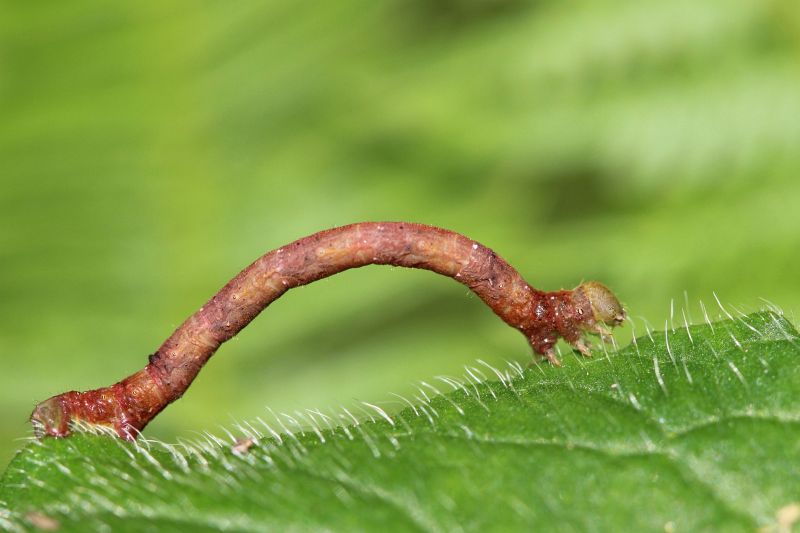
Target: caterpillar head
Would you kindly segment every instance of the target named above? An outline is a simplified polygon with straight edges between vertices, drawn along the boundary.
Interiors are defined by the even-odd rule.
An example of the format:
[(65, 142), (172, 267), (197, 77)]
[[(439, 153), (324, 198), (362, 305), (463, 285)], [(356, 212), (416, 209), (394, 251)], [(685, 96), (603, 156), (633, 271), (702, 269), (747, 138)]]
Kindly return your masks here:
[(575, 288), (575, 292), (585, 299), (589, 303), (594, 321), (598, 324), (604, 324), (611, 327), (618, 326), (625, 320), (626, 315), (622, 305), (613, 293), (604, 285), (598, 282), (590, 281), (581, 284)]

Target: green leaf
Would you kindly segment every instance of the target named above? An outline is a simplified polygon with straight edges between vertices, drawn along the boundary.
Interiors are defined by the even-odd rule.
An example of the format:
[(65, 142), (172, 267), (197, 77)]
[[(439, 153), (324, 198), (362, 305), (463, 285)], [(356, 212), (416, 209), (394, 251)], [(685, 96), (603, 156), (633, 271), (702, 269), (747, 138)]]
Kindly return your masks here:
[(424, 531), (547, 530), (743, 530), (774, 528), (800, 510), (800, 394), (800, 340), (797, 332), (782, 315), (763, 312), (726, 321), (648, 334), (622, 350), (586, 361), (567, 355), (563, 368), (546, 367), (495, 369), (479, 362), (468, 368), (466, 380), (437, 379), (422, 385), (413, 405), (393, 414), (365, 403), (359, 424), (348, 413), (297, 412), (239, 428), (253, 439), (238, 446), (214, 437), (173, 445), (144, 441), (136, 445), (88, 432), (67, 439), (33, 442), (20, 451), (5, 473), (0, 490), (0, 528), (13, 530), (47, 526), (68, 530), (139, 530), (146, 524), (162, 530), (420, 530)]

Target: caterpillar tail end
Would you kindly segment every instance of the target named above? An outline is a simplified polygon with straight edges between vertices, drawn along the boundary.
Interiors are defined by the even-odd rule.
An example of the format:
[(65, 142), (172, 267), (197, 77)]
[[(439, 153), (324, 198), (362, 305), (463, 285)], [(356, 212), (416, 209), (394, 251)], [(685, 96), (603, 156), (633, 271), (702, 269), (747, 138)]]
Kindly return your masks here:
[(37, 438), (42, 438), (46, 436), (55, 437), (67, 437), (70, 433), (70, 417), (67, 406), (63, 400), (63, 395), (59, 395), (50, 398), (38, 404), (30, 416), (30, 420), (33, 426), (34, 434)]
[(113, 391), (113, 387), (85, 392), (70, 391), (50, 398), (38, 404), (33, 411), (30, 417), (35, 437), (40, 439), (47, 437), (63, 438), (73, 433), (75, 429), (81, 425), (87, 428), (99, 426), (112, 429), (120, 438), (131, 441), (135, 440), (139, 433), (138, 428), (133, 424), (108, 401), (109, 391)]

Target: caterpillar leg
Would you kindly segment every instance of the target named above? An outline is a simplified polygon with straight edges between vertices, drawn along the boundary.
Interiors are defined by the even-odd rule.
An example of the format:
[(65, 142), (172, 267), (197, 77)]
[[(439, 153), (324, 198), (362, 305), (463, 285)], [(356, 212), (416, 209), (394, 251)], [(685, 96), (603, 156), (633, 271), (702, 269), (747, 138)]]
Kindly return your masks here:
[[(561, 363), (555, 353), (555, 352), (552, 346), (542, 353), (542, 356), (550, 363), (555, 366), (560, 367)], [(534, 362), (530, 363), (534, 365)]]
[(590, 347), (583, 338), (580, 338), (573, 343), (572, 342), (573, 347), (584, 357), (591, 358), (593, 355)]
[(612, 343), (612, 332), (609, 328), (602, 324), (598, 323), (592, 329), (592, 333), (596, 334), (601, 338), (603, 342), (608, 343)]
[(587, 330), (584, 337), (580, 337), (571, 343), (575, 350), (579, 352), (583, 356), (589, 358), (593, 356), (591, 348), (587, 340), (588, 335), (586, 334), (599, 336), (603, 343), (609, 344), (613, 344), (613, 337), (611, 329), (602, 324), (599, 323), (592, 326), (591, 329)]
[[(570, 343), (576, 351), (578, 351), (583, 357), (592, 358), (592, 353), (591, 348), (582, 337), (570, 342)], [(545, 359), (553, 365), (559, 367), (563, 365), (558, 358), (553, 347), (552, 346), (540, 353), (541, 357)], [(537, 363), (534, 359), (529, 365), (529, 367)], [(533, 358), (537, 358), (536, 354)]]

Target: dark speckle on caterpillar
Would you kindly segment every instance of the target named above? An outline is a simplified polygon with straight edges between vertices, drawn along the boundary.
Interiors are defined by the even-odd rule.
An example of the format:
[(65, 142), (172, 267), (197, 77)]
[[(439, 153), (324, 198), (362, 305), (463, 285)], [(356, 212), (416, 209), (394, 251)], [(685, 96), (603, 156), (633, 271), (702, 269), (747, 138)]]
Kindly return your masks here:
[(406, 222), (365, 222), (322, 231), (265, 254), (235, 277), (177, 329), (149, 359), (149, 364), (142, 370), (111, 386), (85, 392), (70, 391), (43, 401), (35, 409), (31, 417), (37, 435), (67, 436), (74, 420), (113, 427), (121, 437), (132, 440), (165, 407), (182, 396), (202, 367), (223, 343), (235, 335), (271, 303), (291, 288), (307, 284), (345, 270), (372, 264), (384, 264), (430, 270), (454, 279), (470, 288), (505, 322), (525, 335), (534, 351), (556, 365), (560, 364), (552, 350), (558, 338), (563, 338), (584, 355), (591, 355), (585, 340), (586, 334), (598, 334), (605, 340), (610, 333), (608, 327), (618, 326), (626, 317), (621, 304), (608, 288), (598, 282), (584, 282), (574, 289), (547, 292), (531, 287), (519, 273), (490, 249), (460, 234), (440, 228)]

